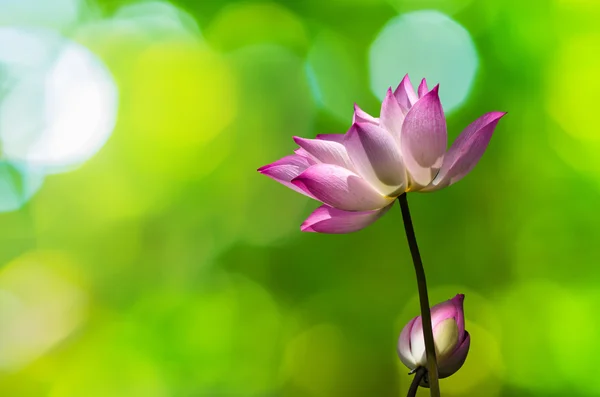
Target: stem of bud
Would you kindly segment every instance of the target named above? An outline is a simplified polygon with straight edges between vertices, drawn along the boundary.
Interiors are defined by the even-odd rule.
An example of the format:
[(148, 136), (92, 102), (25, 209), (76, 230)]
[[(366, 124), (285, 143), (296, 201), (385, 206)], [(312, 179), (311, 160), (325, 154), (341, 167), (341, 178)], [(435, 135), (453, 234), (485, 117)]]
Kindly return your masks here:
[(418, 289), (425, 347), (427, 362), (427, 370), (431, 397), (440, 397), (440, 392), (434, 342), (432, 329), (431, 316), (425, 274), (417, 243), (409, 209), (406, 192), (398, 197), (401, 209), (406, 235), (414, 266), (417, 280)]
[(420, 367), (415, 371), (415, 375), (412, 382), (408, 392), (407, 397), (415, 397), (420, 383), (423, 378), (427, 372), (426, 368), (424, 367)]

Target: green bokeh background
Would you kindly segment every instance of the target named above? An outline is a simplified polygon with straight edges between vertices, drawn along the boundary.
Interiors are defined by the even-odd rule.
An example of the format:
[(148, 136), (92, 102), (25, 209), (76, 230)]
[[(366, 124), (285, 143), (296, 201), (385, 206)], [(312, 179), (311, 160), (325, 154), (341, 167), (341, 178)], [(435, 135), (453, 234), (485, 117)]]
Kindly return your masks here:
[[(477, 69), (466, 99), (447, 116), (450, 139), (478, 115), (491, 110), (508, 111), (478, 167), (460, 183), (433, 194), (410, 194), (409, 201), (434, 303), (465, 292), (466, 325), (472, 336), (471, 353), (459, 373), (441, 382), (442, 396), (600, 396), (599, 341), (600, 223), (600, 135), (597, 130), (600, 54), (600, 2), (593, 0), (405, 0), (175, 1), (161, 5), (179, 14), (177, 30), (149, 23), (140, 29), (122, 29), (110, 22), (126, 2), (110, 0), (82, 4), (78, 20), (67, 26), (45, 24), (87, 47), (106, 64), (119, 88), (118, 122), (106, 146), (77, 170), (47, 177), (39, 191), (19, 210), (0, 214), (0, 395), (8, 397), (267, 397), (404, 396), (411, 380), (396, 356), (396, 340), (403, 325), (418, 312), (416, 286), (399, 210), (394, 209), (374, 225), (351, 235), (302, 234), (298, 226), (318, 204), (256, 173), (256, 169), (293, 151), (292, 135), (313, 137), (318, 133), (345, 132), (350, 125), (353, 101), (377, 116), (379, 100), (371, 88), (369, 48), (385, 25), (395, 17), (423, 9), (440, 11), (468, 30), (477, 55)], [(395, 84), (408, 71), (398, 69)]]

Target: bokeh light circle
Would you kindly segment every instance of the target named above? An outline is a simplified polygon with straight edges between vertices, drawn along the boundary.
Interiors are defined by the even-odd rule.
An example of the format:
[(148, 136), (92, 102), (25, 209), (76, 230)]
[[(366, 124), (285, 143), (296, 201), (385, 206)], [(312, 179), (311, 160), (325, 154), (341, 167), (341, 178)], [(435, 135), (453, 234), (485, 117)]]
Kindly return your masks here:
[(363, 91), (361, 81), (361, 77), (356, 60), (352, 55), (352, 47), (341, 37), (331, 32), (324, 32), (316, 37), (308, 53), (306, 64), (306, 71), (309, 84), (314, 98), (318, 105), (345, 122), (351, 119), (353, 110), (352, 103), (362, 103)]
[[(538, 393), (550, 393), (557, 390), (569, 390), (579, 381), (580, 371), (564, 368), (574, 366), (580, 369), (595, 365), (596, 357), (592, 352), (586, 352), (596, 341), (597, 320), (590, 315), (593, 311), (593, 305), (577, 298), (573, 293), (554, 282), (539, 279), (520, 283), (508, 288), (500, 294), (497, 314), (505, 329), (507, 337), (502, 341), (502, 350), (506, 361), (506, 365), (510, 370), (506, 372), (506, 382), (515, 386)], [(578, 387), (591, 393), (594, 388), (597, 395), (600, 385), (597, 381), (592, 383), (582, 382)], [(559, 371), (563, 371), (568, 376), (573, 376), (572, 382), (565, 376), (554, 376)]]
[(452, 15), (458, 12), (468, 6), (474, 1), (472, 0), (387, 0), (388, 3), (398, 10), (404, 12), (416, 10), (438, 10), (447, 14)]
[(43, 252), (31, 252), (16, 259), (0, 270), (0, 371), (12, 371), (17, 370), (37, 359), (63, 340), (78, 328), (86, 318), (87, 298), (81, 277), (77, 270), (77, 265), (73, 263), (70, 258), (61, 253)]
[(335, 395), (344, 376), (344, 366), (343, 355), (345, 340), (342, 330), (333, 324), (324, 323), (308, 328), (289, 342), (286, 348), (283, 369), (290, 381), (303, 391), (306, 396), (326, 397)]
[(54, 32), (43, 29), (0, 28), (0, 66), (5, 72), (5, 94), (0, 105), (0, 137), (4, 155), (7, 159), (26, 163), (44, 169), (46, 173), (62, 172), (77, 167), (96, 154), (109, 138), (115, 123), (117, 108), (117, 88), (111, 76), (100, 60), (84, 47), (61, 37)]
[(214, 19), (207, 29), (206, 34), (207, 41), (216, 49), (224, 51), (232, 51), (250, 45), (265, 43), (274, 43), (302, 52), (308, 47), (309, 40), (308, 33), (300, 18), (284, 6), (273, 2), (255, 2), (247, 3), (243, 2), (232, 4), (224, 8)]
[(158, 39), (162, 38), (166, 34), (173, 32), (184, 32), (196, 36), (200, 36), (200, 29), (196, 21), (191, 15), (168, 2), (164, 1), (152, 1), (140, 3), (127, 4), (120, 8), (112, 18), (116, 21), (128, 22), (132, 27), (147, 32), (152, 33), (153, 38)]
[(437, 11), (429, 10), (413, 12), (401, 15), (389, 21), (380, 32), (371, 46), (369, 56), (371, 90), (382, 101), (389, 86), (395, 88), (406, 72), (411, 76), (413, 85), (417, 86), (421, 78), (426, 77), (431, 86), (440, 83), (440, 97), (445, 111), (452, 111), (465, 101), (472, 87), (478, 66), (478, 55), (472, 39), (466, 29), (449, 17)]
[(26, 164), (15, 164), (6, 161), (0, 160), (0, 213), (4, 212), (8, 212), (20, 209), (41, 187), (45, 176), (43, 172), (37, 169), (31, 167)]
[(80, 16), (84, 12), (85, 3), (81, 0), (0, 0), (0, 25), (41, 26), (58, 29), (67, 28), (77, 22)]
[(66, 358), (52, 379), (51, 388), (46, 395), (50, 397), (69, 397), (80, 396), (93, 397), (120, 396), (151, 397), (170, 397), (167, 374), (161, 364), (152, 354), (153, 340), (147, 329), (147, 325), (133, 322), (126, 317), (116, 318), (107, 314), (101, 323), (95, 323), (93, 328), (88, 329), (74, 342), (75, 346), (66, 353)]
[(122, 55), (127, 61), (131, 56), (131, 51), (150, 44), (175, 38), (197, 40), (201, 39), (200, 28), (194, 18), (188, 13), (168, 2), (160, 1), (153, 1), (122, 5), (110, 18), (91, 20), (79, 25), (74, 33), (76, 40), (94, 49), (99, 53), (109, 55)]
[[(307, 79), (303, 60), (289, 49), (274, 45), (246, 46), (232, 53), (229, 59), (234, 69), (240, 86), (239, 91), (246, 94), (244, 106), (240, 106), (237, 118), (226, 132), (234, 137), (233, 149), (245, 155), (227, 159), (228, 167), (218, 171), (222, 183), (236, 188), (234, 196), (228, 191), (218, 197), (218, 205), (227, 204), (230, 225), (227, 230), (239, 230), (239, 237), (254, 244), (269, 244), (289, 234), (298, 233), (304, 217), (309, 214), (305, 207), (311, 204), (304, 197), (248, 168), (248, 164), (255, 164), (257, 168), (284, 156), (292, 151), (294, 146), (292, 136), (310, 137), (315, 117), (315, 108)], [(269, 109), (267, 118), (263, 109)], [(218, 223), (224, 223), (222, 215)], [(287, 205), (272, 205), (283, 202)], [(265, 218), (264, 213), (272, 214)], [(281, 219), (277, 223), (272, 219)]]
[[(164, 328), (155, 330), (162, 333), (166, 329), (172, 332), (172, 350), (184, 358), (183, 362), (194, 362), (194, 366), (188, 370), (193, 380), (193, 387), (199, 395), (264, 395), (280, 386), (279, 367), (283, 345), (283, 319), (278, 305), (271, 294), (261, 285), (244, 277), (236, 275), (229, 277), (215, 277), (197, 293), (188, 296), (172, 311), (163, 312), (169, 322)], [(161, 304), (151, 302), (147, 309), (153, 310)]]
[(597, 365), (597, 337), (600, 326), (600, 319), (595, 315), (589, 315), (595, 312), (600, 296), (596, 288), (592, 287), (591, 291), (580, 288), (576, 290), (564, 290), (561, 294), (553, 296), (549, 305), (554, 313), (565, 313), (568, 320), (562, 315), (549, 316), (547, 325), (549, 345), (557, 363), (557, 368), (565, 379), (569, 381), (568, 389), (578, 390), (585, 395), (600, 395), (600, 377), (594, 377), (582, 383), (581, 368), (590, 368)]

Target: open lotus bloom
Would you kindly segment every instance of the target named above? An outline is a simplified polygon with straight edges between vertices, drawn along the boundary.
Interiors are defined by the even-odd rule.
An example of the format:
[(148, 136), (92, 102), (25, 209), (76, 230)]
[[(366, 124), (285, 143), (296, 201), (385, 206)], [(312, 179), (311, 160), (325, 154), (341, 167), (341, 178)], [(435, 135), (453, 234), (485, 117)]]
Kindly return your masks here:
[(457, 182), (472, 170), (483, 154), (499, 120), (506, 113), (494, 112), (485, 114), (470, 124), (447, 151), (447, 138), (446, 121), (438, 94), (438, 86), (428, 91), (425, 79), (421, 83), (416, 94), (406, 75), (395, 91), (390, 88), (382, 104), (379, 118), (372, 117), (356, 106), (352, 126), (346, 134), (333, 134), (319, 135), (314, 139), (294, 137), (295, 142), (300, 146), (294, 154), (262, 167), (258, 171), (299, 192), (323, 203), (302, 225), (301, 231), (327, 233), (346, 233), (359, 230), (373, 223), (387, 211), (397, 197), (406, 192), (415, 191), (428, 192), (437, 190)]
[[(464, 294), (458, 294), (452, 299), (431, 307), (431, 316), (438, 369), (440, 378), (448, 377), (460, 369), (466, 359), (470, 345), (470, 335), (465, 329), (463, 306)], [(401, 331), (398, 344), (398, 353), (402, 363), (412, 370), (422, 367), (426, 367), (426, 356), (421, 315), (412, 319)]]

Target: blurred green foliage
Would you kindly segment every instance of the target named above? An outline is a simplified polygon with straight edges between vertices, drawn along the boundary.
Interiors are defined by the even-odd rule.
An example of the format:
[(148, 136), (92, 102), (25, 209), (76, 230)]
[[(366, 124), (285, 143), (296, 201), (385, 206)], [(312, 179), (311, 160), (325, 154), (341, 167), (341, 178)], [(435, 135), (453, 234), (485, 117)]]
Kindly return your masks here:
[[(385, 25), (425, 10), (437, 10), (465, 29), (476, 56), (467, 94), (447, 117), (451, 141), (471, 121), (488, 110), (508, 111), (480, 164), (462, 182), (434, 194), (411, 194), (409, 198), (434, 304), (464, 292), (467, 327), (472, 336), (471, 354), (458, 374), (441, 382), (443, 396), (600, 396), (600, 377), (597, 370), (600, 292), (599, 247), (600, 134), (596, 132), (600, 60), (600, 3), (594, 0), (506, 1), (444, 0), (391, 0), (185, 1), (140, 3), (111, 0), (92, 2), (45, 0), (38, 3), (57, 3), (40, 18), (35, 0), (13, 17), (5, 9), (0, 25), (43, 26), (85, 46), (105, 63), (120, 90), (117, 124), (104, 147), (77, 170), (48, 176), (35, 195), (20, 193), (24, 206), (0, 215), (0, 395), (8, 397), (196, 397), (243, 396), (326, 397), (403, 396), (411, 380), (396, 356), (396, 340), (403, 325), (418, 312), (416, 285), (398, 210), (392, 210), (373, 226), (352, 235), (301, 234), (298, 226), (317, 204), (256, 173), (257, 168), (292, 152), (294, 135), (313, 137), (318, 133), (344, 132), (350, 125), (353, 102), (377, 116), (381, 92), (373, 92), (373, 66), (386, 62), (420, 68), (432, 85), (462, 74), (461, 59), (451, 59), (454, 47), (429, 55), (405, 43), (444, 43), (431, 28), (398, 39), (375, 60), (370, 50)], [(398, 70), (382, 79), (396, 85), (408, 70)], [(13, 203), (12, 189), (1, 179), (0, 193)], [(15, 178), (8, 164), (1, 178)], [(70, 3), (77, 12), (65, 18)]]

